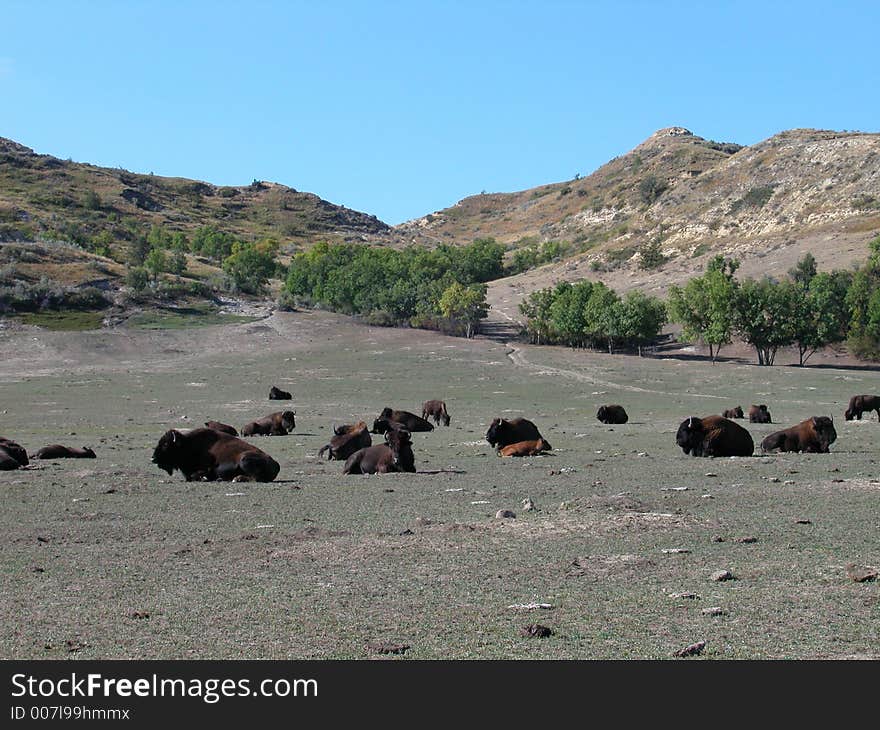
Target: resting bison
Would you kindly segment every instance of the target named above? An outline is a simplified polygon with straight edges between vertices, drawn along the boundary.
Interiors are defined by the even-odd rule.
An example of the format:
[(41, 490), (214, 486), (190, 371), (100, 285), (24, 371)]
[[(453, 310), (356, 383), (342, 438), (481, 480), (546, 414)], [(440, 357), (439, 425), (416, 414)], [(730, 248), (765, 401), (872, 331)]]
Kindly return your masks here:
[(875, 410), (878, 416), (878, 420), (880, 420), (880, 396), (872, 395), (856, 395), (851, 398), (847, 409), (844, 414), (847, 421), (855, 419), (861, 420), (863, 412)]
[(237, 478), (262, 482), (273, 481), (281, 467), (272, 457), (256, 447), (236, 437), (208, 428), (198, 428), (187, 432), (169, 430), (160, 439), (153, 453), (152, 462), (171, 475), (176, 468), (184, 474), (186, 481), (200, 480), (211, 481), (230, 481)]
[(0, 436), (0, 470), (14, 470), (29, 464), (28, 456), (25, 449), (15, 442)]
[(281, 390), (274, 386), (272, 386), (269, 393), (269, 400), (292, 400), (292, 394), (286, 391)]
[(764, 403), (760, 405), (750, 405), (748, 413), (750, 423), (772, 423), (771, 415)]
[(599, 408), (596, 416), (599, 421), (605, 424), (625, 424), (628, 420), (628, 416), (624, 408), (619, 405), (604, 405)]
[(519, 457), (539, 455), (543, 452), (550, 450), (550, 445), (541, 438), (540, 439), (519, 442), (505, 446), (498, 450), (498, 455), (504, 457)]
[(295, 411), (282, 411), (273, 413), (263, 418), (251, 422), (247, 424), (242, 428), (241, 432), (242, 436), (263, 435), (271, 436), (278, 435), (286, 435), (295, 428)]
[(372, 440), (365, 422), (361, 422), (348, 426), (334, 428), (334, 434), (329, 443), (321, 448), (318, 452), (319, 459), (324, 452), (329, 450), (328, 460), (341, 460), (346, 459), (360, 449), (372, 446)]
[(414, 457), (411, 446), (411, 439), (408, 430), (391, 430), (385, 432), (386, 444), (366, 447), (360, 449), (349, 456), (344, 465), (343, 474), (366, 474), (396, 472), (415, 472)]
[(235, 428), (229, 425), (225, 424), (221, 422), (213, 421), (205, 422), (205, 427), (213, 429), (237, 437), (238, 433)]
[(828, 453), (830, 444), (836, 440), (837, 435), (834, 427), (832, 418), (823, 416), (817, 417), (813, 416), (790, 428), (775, 432), (767, 436), (761, 443), (761, 449), (765, 451)]
[(87, 447), (81, 448), (62, 446), (64, 445), (53, 444), (40, 449), (34, 454), (34, 458), (39, 459), (78, 458), (96, 458), (96, 454), (92, 449)]
[(690, 453), (694, 456), (751, 456), (754, 451), (754, 443), (748, 431), (741, 426), (721, 416), (714, 415), (703, 418), (691, 417), (681, 423), (676, 435), (676, 442), (686, 454)]
[[(432, 431), (435, 427), (424, 419), (408, 411), (396, 410), (387, 407), (382, 410), (379, 416), (374, 422), (372, 433), (383, 433), (389, 430), (389, 428), (402, 428), (410, 432), (427, 431)], [(388, 424), (382, 423), (386, 421), (392, 422), (399, 425)], [(381, 428), (385, 430), (378, 430)]]
[[(517, 418), (509, 420), (501, 418), (496, 418), (491, 423), (485, 437), (488, 443), (497, 450), (509, 445), (524, 441), (535, 441), (543, 438), (534, 423), (524, 418)], [(544, 438), (545, 445), (548, 450), (552, 448)]]
[(740, 405), (735, 407), (731, 409), (727, 409), (723, 411), (722, 416), (729, 419), (740, 419), (744, 418), (744, 413)]
[(422, 418), (426, 420), (431, 417), (438, 426), (442, 422), (443, 425), (448, 427), (450, 423), (450, 417), (447, 411), (445, 402), (440, 400), (428, 400), (423, 405)]

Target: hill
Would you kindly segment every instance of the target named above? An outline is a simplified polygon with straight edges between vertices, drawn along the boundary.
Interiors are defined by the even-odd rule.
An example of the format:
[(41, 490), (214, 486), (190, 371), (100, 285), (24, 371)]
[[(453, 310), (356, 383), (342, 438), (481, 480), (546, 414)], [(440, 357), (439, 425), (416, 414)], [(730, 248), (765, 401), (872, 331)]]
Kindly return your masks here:
[[(742, 275), (784, 274), (805, 251), (812, 252), (821, 268), (846, 267), (865, 258), (865, 244), (880, 228), (880, 134), (803, 129), (786, 131), (749, 147), (706, 140), (680, 127), (663, 128), (629, 152), (608, 162), (589, 176), (512, 193), (480, 194), (398, 227), (399, 233), (421, 240), (452, 243), (490, 235), (515, 249), (556, 240), (562, 253), (552, 263), (492, 284), (490, 301), (516, 319), (516, 304), (524, 293), (562, 279), (599, 278), (622, 290), (637, 287), (656, 293), (701, 271), (709, 258), (719, 253), (740, 258)], [(666, 261), (655, 267), (643, 269), (642, 252), (647, 244), (656, 247)]]

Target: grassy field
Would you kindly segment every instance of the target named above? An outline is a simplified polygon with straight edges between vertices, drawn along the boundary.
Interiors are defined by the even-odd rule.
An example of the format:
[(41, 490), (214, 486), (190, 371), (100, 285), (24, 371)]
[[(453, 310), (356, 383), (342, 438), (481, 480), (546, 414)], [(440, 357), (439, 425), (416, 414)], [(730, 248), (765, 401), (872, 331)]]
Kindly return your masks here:
[[(369, 658), (383, 645), (409, 645), (402, 658), (667, 658), (686, 645), (705, 640), (704, 658), (880, 658), (880, 585), (849, 580), (846, 563), (880, 565), (876, 420), (846, 423), (842, 415), (850, 394), (880, 392), (876, 371), (774, 367), (626, 357), (442, 337), (428, 332), (360, 327), (332, 314), (278, 314), (262, 322), (163, 332), (4, 334), (0, 345), (20, 358), (0, 362), (1, 433), (33, 451), (50, 442), (93, 446), (99, 459), (46, 462), (0, 476), (5, 503), (0, 518), (0, 656), (6, 658)], [(276, 483), (185, 483), (179, 472), (170, 478), (149, 461), (163, 430), (217, 419), (237, 426), (280, 408), (266, 397), (272, 384), (293, 392), (298, 428), (289, 436), (252, 439), (283, 466)], [(787, 454), (728, 459), (697, 459), (683, 455), (673, 438), (684, 417), (767, 402), (775, 425), (746, 425), (755, 439), (812, 415), (833, 415), (839, 435), (829, 454)], [(446, 399), (452, 426), (413, 436), (418, 475), (342, 476), (342, 463), (316, 459), (336, 423), (374, 418), (385, 405), (417, 411), (426, 398)], [(482, 438), (493, 416), (531, 417), (554, 447), (553, 455), (516, 460), (498, 458)], [(602, 403), (624, 404), (631, 421), (607, 427), (594, 419)], [(522, 627), (537, 622), (554, 630), (548, 639), (521, 636)], [(729, 569), (736, 580), (715, 583), (712, 572)], [(499, 509), (514, 510), (517, 519), (495, 519)], [(551, 604), (549, 609), (510, 608), (529, 603)]]

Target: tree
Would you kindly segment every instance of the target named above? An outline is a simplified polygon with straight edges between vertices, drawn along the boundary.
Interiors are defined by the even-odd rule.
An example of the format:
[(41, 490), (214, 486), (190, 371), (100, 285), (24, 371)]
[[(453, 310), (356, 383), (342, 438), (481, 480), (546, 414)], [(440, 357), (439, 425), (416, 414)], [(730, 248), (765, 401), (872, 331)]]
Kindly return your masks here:
[(149, 282), (149, 277), (146, 270), (141, 267), (133, 267), (128, 269), (126, 277), (126, 283), (134, 292), (139, 293), (146, 289)]
[(443, 293), (439, 301), (439, 308), (442, 315), (450, 321), (463, 323), (465, 327), (466, 338), (471, 338), (480, 320), (486, 318), (488, 314), (488, 305), (485, 300), (488, 287), (484, 284), (476, 284), (466, 287), (458, 282), (453, 282)]
[(560, 282), (556, 287), (554, 293), (554, 300), (550, 308), (552, 327), (558, 338), (561, 342), (571, 347), (583, 347), (588, 339), (588, 333), (586, 327), (586, 307), (591, 295), (594, 284), (585, 280), (572, 284), (565, 282)]
[(553, 288), (545, 288), (531, 293), (526, 299), (519, 304), (519, 312), (526, 317), (526, 330), (531, 342), (535, 344), (549, 344), (554, 336), (553, 322), (551, 313), (553, 304), (555, 300), (555, 294)]
[(162, 249), (152, 249), (147, 256), (144, 262), (144, 267), (154, 281), (156, 281), (160, 275), (168, 270), (168, 261), (167, 257)]
[(743, 340), (755, 348), (759, 365), (773, 365), (778, 348), (793, 344), (797, 335), (797, 321), (803, 314), (803, 309), (798, 304), (801, 292), (797, 285), (790, 281), (774, 282), (768, 278), (760, 281), (748, 280), (741, 284), (734, 311), (735, 328)]
[(708, 263), (705, 275), (691, 279), (682, 289), (674, 285), (669, 288), (668, 314), (671, 321), (682, 324), (682, 338), (687, 341), (699, 341), (709, 346), (710, 358), (714, 364), (722, 346), (730, 343), (733, 331), (734, 302), (738, 285), (733, 276), (738, 267), (738, 261), (717, 256)]
[(608, 348), (609, 354), (613, 353), (614, 342), (621, 335), (621, 323), (618, 294), (601, 282), (595, 282), (592, 286), (587, 303), (584, 308), (585, 331), (591, 340), (605, 340)]
[(789, 277), (806, 291), (808, 290), (811, 282), (817, 274), (817, 265), (815, 259), (811, 253), (807, 252), (802, 259), (798, 261), (797, 266), (789, 271)]
[(630, 291), (620, 303), (620, 314), (621, 336), (637, 345), (639, 357), (642, 355), (642, 347), (656, 338), (667, 320), (666, 307), (662, 301), (638, 291)]
[(136, 268), (143, 265), (150, 250), (150, 245), (144, 235), (137, 231), (133, 236), (129, 254), (130, 264)]
[(175, 249), (168, 258), (167, 265), (167, 269), (169, 272), (178, 276), (182, 276), (186, 271), (187, 265), (186, 254), (181, 250)]
[(829, 273), (821, 273), (813, 275), (807, 290), (802, 292), (797, 305), (798, 310), (795, 321), (795, 336), (794, 340), (799, 352), (799, 363), (802, 367), (813, 353), (822, 348), (845, 339), (849, 322), (849, 312), (846, 305), (846, 298), (850, 277), (848, 273), (836, 271)]
[(270, 253), (260, 250), (253, 244), (237, 242), (232, 245), (232, 253), (223, 260), (222, 269), (231, 278), (233, 286), (240, 291), (253, 294), (259, 294), (263, 292), (269, 279), (276, 274), (277, 266), (274, 256)]

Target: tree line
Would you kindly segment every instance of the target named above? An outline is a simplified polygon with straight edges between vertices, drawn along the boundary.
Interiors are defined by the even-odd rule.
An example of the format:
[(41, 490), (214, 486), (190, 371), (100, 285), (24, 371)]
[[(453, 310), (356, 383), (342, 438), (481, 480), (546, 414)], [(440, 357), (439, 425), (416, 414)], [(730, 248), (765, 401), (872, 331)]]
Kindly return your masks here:
[(504, 247), (491, 238), (483, 238), (461, 247), (441, 245), (434, 249), (411, 246), (403, 249), (346, 244), (319, 243), (306, 252), (296, 254), (290, 263), (283, 293), (284, 300), (292, 305), (320, 306), (345, 314), (362, 315), (373, 324), (425, 327), (472, 336), (480, 320), (486, 317), (488, 309), (485, 283), (504, 274), (503, 260)]

